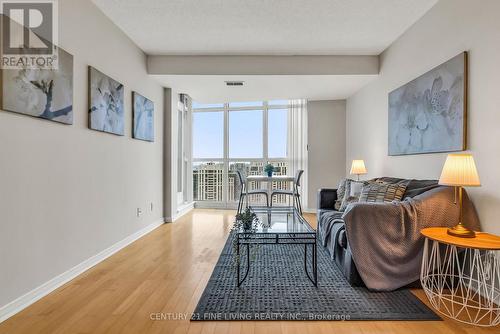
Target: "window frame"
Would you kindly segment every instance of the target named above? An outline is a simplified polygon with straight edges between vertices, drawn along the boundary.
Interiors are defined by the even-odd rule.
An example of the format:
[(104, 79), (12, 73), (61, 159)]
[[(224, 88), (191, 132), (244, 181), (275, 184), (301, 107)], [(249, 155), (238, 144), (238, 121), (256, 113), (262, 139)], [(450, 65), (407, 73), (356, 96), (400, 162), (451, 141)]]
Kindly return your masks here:
[[(212, 162), (217, 163), (219, 162), (223, 164), (223, 182), (222, 201), (200, 201), (193, 199), (198, 207), (215, 208), (235, 208), (238, 202), (229, 202), (228, 189), (228, 184), (229, 166), (231, 163), (244, 162), (266, 162), (270, 161), (275, 162), (289, 162), (289, 155), (288, 144), (286, 150), (286, 157), (282, 157), (276, 158), (268, 156), (268, 116), (269, 110), (276, 109), (288, 109), (288, 124), (290, 121), (290, 113), (289, 104), (283, 105), (269, 105), (267, 101), (263, 101), (263, 107), (252, 106), (248, 107), (229, 107), (229, 102), (224, 103), (223, 109), (219, 107), (207, 108), (192, 108), (192, 114), (202, 112), (223, 112), (223, 121), (224, 125), (223, 130), (223, 158), (197, 158), (193, 156), (191, 166), (191, 173), (195, 163)], [(262, 110), (263, 114), (262, 120), (263, 122), (263, 136), (262, 147), (263, 158), (229, 158), (229, 113), (240, 111), (253, 111), (255, 110)], [(194, 147), (191, 151), (194, 152)]]

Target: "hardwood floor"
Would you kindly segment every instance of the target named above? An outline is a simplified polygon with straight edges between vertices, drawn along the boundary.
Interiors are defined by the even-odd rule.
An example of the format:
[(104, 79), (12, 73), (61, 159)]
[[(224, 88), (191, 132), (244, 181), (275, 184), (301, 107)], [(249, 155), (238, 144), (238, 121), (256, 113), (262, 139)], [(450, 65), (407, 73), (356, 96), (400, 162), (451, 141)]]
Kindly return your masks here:
[[(259, 321), (237, 322), (190, 322), (188, 318), (179, 318), (193, 311), (205, 287), (224, 244), (234, 215), (233, 211), (196, 209), (172, 224), (165, 224), (160, 227), (11, 318), (0, 324), (0, 333), (168, 333), (337, 333), (498, 333), (498, 328), (480, 328), (466, 325), (447, 319), (443, 321), (360, 321), (332, 322)], [(427, 303), (426, 298), (422, 291), (416, 289), (415, 294)], [(306, 218), (315, 226), (315, 216), (307, 213)], [(151, 320), (162, 315), (176, 318), (156, 320)]]

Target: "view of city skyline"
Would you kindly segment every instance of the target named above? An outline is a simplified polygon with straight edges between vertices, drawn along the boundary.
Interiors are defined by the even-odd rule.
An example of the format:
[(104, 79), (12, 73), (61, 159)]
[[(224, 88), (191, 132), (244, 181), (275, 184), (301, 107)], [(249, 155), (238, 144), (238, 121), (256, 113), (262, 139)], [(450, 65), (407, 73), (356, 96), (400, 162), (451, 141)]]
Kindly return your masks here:
[[(205, 104), (193, 103), (193, 167), (193, 193), (195, 201), (220, 202), (234, 203), (238, 201), (242, 187), (236, 173), (238, 169), (244, 176), (264, 174), (264, 166), (270, 161), (276, 168), (274, 175), (286, 175), (288, 170), (287, 154), (288, 134), (288, 109), (282, 107), (288, 104), (287, 100), (266, 102), (261, 101), (245, 102), (237, 102), (225, 104)], [(254, 195), (248, 199), (254, 204), (265, 204), (265, 197), (261, 195)], [(289, 189), (290, 185), (286, 182), (273, 182), (272, 189)], [(249, 182), (249, 190), (260, 188), (267, 189), (267, 185), (263, 183)], [(282, 195), (273, 198), (273, 203), (286, 203), (287, 198)], [(224, 138), (228, 140), (227, 147), (225, 147)], [(252, 160), (245, 163), (245, 159)], [(240, 161), (231, 161), (238, 158)]]
[[(204, 163), (200, 162), (193, 165), (193, 196), (195, 201), (208, 201), (221, 202), (225, 201), (223, 193), (224, 183), (224, 162), (208, 162)], [(235, 171), (240, 171), (244, 177), (251, 175), (263, 175), (265, 163), (261, 162), (231, 162), (228, 167), (227, 180), (227, 202), (238, 202), (242, 187)], [(274, 175), (287, 175), (288, 167), (288, 162), (270, 162), (276, 167)], [(249, 190), (260, 189), (267, 189), (267, 184), (264, 182), (255, 182), (251, 181), (248, 185)], [(263, 195), (254, 195), (249, 198), (250, 202), (254, 204), (265, 204)], [(273, 182), (272, 189), (289, 189), (290, 185), (286, 182)], [(287, 197), (282, 195), (274, 196), (273, 203), (286, 204)]]

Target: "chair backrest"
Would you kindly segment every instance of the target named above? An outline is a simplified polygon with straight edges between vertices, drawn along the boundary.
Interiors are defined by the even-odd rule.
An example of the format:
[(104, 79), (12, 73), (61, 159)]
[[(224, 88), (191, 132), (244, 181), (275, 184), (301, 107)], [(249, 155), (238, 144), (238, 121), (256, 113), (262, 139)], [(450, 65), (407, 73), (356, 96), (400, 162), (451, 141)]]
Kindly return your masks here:
[(244, 187), (245, 185), (244, 178), (242, 174), (239, 170), (236, 170), (236, 175), (237, 173), (241, 186)]
[(304, 170), (297, 170), (296, 174), (295, 175), (295, 184), (297, 187), (300, 186), (300, 183), (302, 175), (304, 172)]

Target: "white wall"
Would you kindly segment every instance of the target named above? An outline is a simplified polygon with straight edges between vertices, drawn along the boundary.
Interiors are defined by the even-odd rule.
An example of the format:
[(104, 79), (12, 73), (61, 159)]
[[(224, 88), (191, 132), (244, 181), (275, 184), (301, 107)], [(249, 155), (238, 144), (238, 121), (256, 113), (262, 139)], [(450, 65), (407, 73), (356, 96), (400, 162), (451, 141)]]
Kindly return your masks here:
[(346, 103), (343, 99), (339, 101), (308, 101), (308, 143), (309, 147), (308, 156), (308, 205), (310, 209), (316, 209), (317, 205), (317, 191), (321, 188), (335, 188), (341, 178), (345, 177), (346, 153)]
[[(162, 219), (162, 155), (163, 89), (146, 74), (146, 55), (94, 6), (90, 0), (65, 0), (59, 2), (59, 45), (74, 56), (74, 124), (69, 126), (8, 112), (0, 111), (0, 233), (0, 307), (125, 238), (149, 225)], [(87, 129), (87, 65), (91, 65), (125, 85), (126, 125), (124, 138)], [(155, 102), (155, 143), (150, 143), (132, 139), (132, 121), (131, 90), (136, 90)], [(143, 215), (137, 219), (135, 210), (142, 207)], [(153, 202), (153, 211), (148, 210)]]
[(379, 78), (347, 100), (347, 163), (356, 156), (365, 160), (369, 173), (368, 177), (383, 176), (395, 176), (413, 178), (439, 178), (440, 172), (447, 154), (435, 154), (389, 157), (387, 153), (387, 141), (388, 93), (465, 50), (469, 52), (469, 149), (474, 155), (482, 183), (482, 188), (469, 189), (479, 213), (483, 229), (489, 232), (500, 234), (500, 178), (498, 174), (500, 163), (500, 114), (498, 100), (500, 85), (500, 21), (498, 17), (500, 10), (500, 0), (440, 0), (430, 11), (381, 55), (381, 69)]

